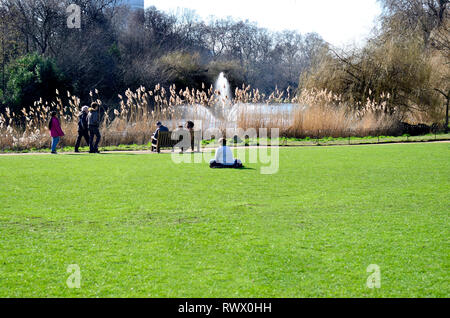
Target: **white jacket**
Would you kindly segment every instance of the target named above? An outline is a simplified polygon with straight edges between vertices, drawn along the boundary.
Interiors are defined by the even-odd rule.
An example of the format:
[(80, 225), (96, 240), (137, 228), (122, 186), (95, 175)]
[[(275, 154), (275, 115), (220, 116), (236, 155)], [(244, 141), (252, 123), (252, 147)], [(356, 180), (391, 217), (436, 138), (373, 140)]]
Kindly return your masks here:
[(217, 148), (216, 152), (215, 157), (216, 162), (221, 164), (228, 165), (234, 165), (235, 161), (234, 157), (233, 159), (233, 154), (230, 147), (226, 146), (222, 146), (218, 148)]

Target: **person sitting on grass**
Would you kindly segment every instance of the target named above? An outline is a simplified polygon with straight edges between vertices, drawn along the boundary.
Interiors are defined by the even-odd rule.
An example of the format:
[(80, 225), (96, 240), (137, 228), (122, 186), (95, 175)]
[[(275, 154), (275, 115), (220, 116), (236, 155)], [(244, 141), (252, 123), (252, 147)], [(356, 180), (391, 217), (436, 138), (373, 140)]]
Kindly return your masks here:
[(216, 159), (211, 160), (210, 163), (210, 168), (241, 168), (243, 167), (242, 163), (239, 159), (235, 159), (233, 158), (233, 154), (231, 148), (227, 146), (227, 142), (225, 138), (223, 138), (219, 140), (219, 146), (216, 151), (215, 158)]
[(163, 125), (162, 124), (162, 123), (158, 121), (156, 125), (157, 125), (157, 128), (155, 132), (152, 137), (152, 152), (155, 147), (156, 149), (157, 143), (159, 132), (168, 132), (169, 130), (168, 128)]
[(59, 119), (57, 117), (57, 112), (52, 110), (51, 114), (51, 118), (49, 122), (49, 128), (52, 139), (51, 152), (53, 154), (57, 154), (56, 149), (57, 145), (60, 141), (60, 137), (64, 137), (64, 132), (62, 131)]
[[(99, 105), (95, 102), (91, 104), (91, 108), (89, 110), (88, 121), (89, 137), (89, 141), (90, 153), (100, 153), (98, 149), (99, 141), (100, 143), (101, 135), (99, 129), (100, 124)], [(94, 141), (94, 137), (96, 137), (96, 140), (94, 144)]]

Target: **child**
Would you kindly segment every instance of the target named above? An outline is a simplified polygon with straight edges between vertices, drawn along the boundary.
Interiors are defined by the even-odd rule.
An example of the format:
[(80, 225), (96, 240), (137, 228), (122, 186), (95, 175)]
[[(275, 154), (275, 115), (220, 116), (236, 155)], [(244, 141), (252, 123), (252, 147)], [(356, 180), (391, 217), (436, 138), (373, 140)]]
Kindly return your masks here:
[(52, 110), (51, 114), (51, 118), (49, 122), (49, 128), (52, 139), (51, 153), (53, 154), (57, 154), (56, 149), (58, 142), (59, 144), (60, 137), (63, 137), (64, 135), (63, 131), (62, 131), (59, 119), (57, 117), (57, 112)]

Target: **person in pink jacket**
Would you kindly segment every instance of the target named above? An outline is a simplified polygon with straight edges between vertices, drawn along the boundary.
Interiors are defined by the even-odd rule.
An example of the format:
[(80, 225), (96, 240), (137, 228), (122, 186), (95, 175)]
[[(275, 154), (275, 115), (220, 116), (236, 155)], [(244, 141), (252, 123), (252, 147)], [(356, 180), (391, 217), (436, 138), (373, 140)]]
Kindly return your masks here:
[(57, 118), (57, 114), (54, 110), (52, 113), (51, 111), (51, 118), (49, 124), (49, 128), (52, 139), (51, 153), (53, 154), (57, 154), (56, 149), (57, 145), (60, 141), (60, 137), (64, 137), (64, 132), (62, 131), (59, 119)]

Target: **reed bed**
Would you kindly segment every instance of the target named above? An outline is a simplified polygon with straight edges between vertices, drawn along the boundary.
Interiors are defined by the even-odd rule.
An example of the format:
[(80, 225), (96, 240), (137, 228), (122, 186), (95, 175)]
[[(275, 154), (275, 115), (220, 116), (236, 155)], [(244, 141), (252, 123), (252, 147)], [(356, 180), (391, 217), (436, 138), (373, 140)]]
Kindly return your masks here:
[[(278, 112), (274, 106), (271, 112), (263, 114), (250, 112), (243, 110), (239, 115), (238, 126), (244, 129), (248, 129), (252, 127), (279, 128), (282, 136), (298, 138), (312, 137), (316, 138), (331, 137), (337, 137), (358, 136), (363, 137), (373, 135), (388, 135), (396, 133), (398, 120), (396, 116), (387, 114), (386, 109), (386, 104), (390, 96), (386, 95), (382, 96), (383, 101), (380, 103), (375, 103), (373, 99), (368, 99), (366, 104), (355, 107), (347, 104), (342, 101), (342, 97), (326, 90), (304, 90), (298, 95), (291, 99), (281, 99), (283, 103), (288, 103), (296, 106), (289, 112)], [(279, 101), (280, 99), (274, 98)]]
[[(148, 144), (156, 127), (156, 121), (163, 121), (171, 130), (188, 120), (203, 120), (202, 129), (207, 129), (212, 125), (224, 131), (230, 124), (224, 114), (234, 105), (241, 105), (234, 125), (245, 130), (252, 128), (279, 128), (282, 136), (302, 138), (307, 137), (345, 137), (351, 134), (355, 136), (367, 136), (375, 133), (387, 135), (395, 131), (396, 121), (395, 116), (385, 114), (385, 107), (388, 95), (376, 100), (385, 100), (378, 104), (369, 99), (365, 105), (348, 105), (343, 102), (341, 97), (326, 90), (308, 90), (292, 96), (289, 89), (285, 91), (276, 90), (267, 96), (248, 86), (243, 86), (234, 90), (234, 98), (222, 98), (219, 91), (212, 88), (197, 90), (187, 88), (179, 90), (173, 85), (166, 89), (159, 84), (149, 91), (143, 86), (134, 91), (129, 89), (122, 95), (118, 95), (119, 102), (113, 107), (104, 105), (97, 90), (92, 91), (89, 98), (99, 104), (103, 118), (100, 129), (102, 136), (101, 146), (111, 146), (137, 144)], [(76, 140), (78, 125), (78, 115), (83, 105), (78, 97), (69, 92), (63, 99), (57, 90), (55, 100), (50, 102), (41, 100), (35, 102), (29, 110), (23, 108), (19, 114), (13, 113), (8, 107), (0, 116), (0, 150), (19, 150), (48, 148), (51, 140), (47, 126), (50, 112), (54, 110), (58, 112), (64, 134), (60, 146), (73, 146)], [(197, 111), (196, 107), (211, 113), (214, 123), (209, 122)], [(277, 111), (284, 104), (292, 104), (291, 111)], [(272, 106), (260, 112), (257, 106), (245, 107), (245, 105), (259, 105)], [(186, 109), (193, 110), (186, 118)]]

